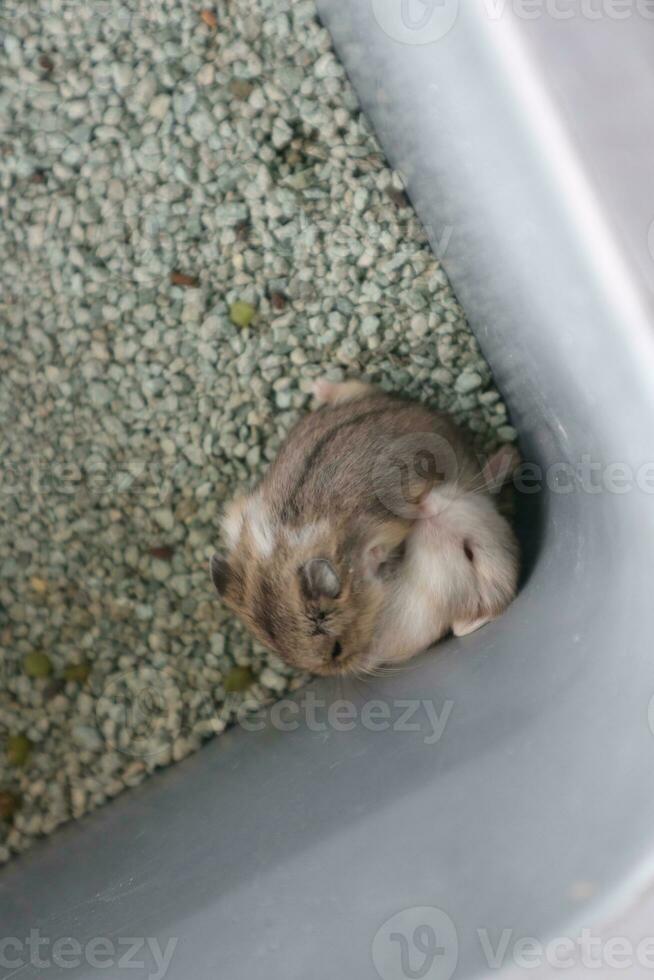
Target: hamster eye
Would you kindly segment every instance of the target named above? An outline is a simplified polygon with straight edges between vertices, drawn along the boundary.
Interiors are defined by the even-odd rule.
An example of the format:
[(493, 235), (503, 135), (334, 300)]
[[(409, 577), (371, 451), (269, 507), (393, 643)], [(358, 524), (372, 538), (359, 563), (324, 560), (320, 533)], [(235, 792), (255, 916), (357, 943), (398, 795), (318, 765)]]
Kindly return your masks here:
[(468, 541), (464, 541), (464, 552), (470, 563), (474, 562), (474, 554), (472, 549)]
[(341, 656), (342, 652), (342, 646), (340, 642), (336, 641), (332, 649), (331, 654), (331, 660), (337, 660)]

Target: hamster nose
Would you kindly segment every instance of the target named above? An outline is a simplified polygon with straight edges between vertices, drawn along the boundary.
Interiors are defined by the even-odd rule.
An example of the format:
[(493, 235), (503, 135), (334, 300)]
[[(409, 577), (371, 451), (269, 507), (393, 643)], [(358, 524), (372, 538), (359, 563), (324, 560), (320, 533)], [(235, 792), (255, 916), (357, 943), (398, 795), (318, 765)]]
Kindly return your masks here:
[(340, 642), (336, 641), (332, 649), (331, 654), (331, 660), (334, 661), (338, 660), (342, 654), (342, 647)]

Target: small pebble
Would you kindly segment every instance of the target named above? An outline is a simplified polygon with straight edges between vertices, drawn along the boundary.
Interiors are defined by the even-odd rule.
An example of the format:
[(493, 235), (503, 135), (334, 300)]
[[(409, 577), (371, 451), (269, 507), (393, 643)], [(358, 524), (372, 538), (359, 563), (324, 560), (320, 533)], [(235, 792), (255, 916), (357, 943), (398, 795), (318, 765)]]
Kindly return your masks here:
[(83, 662), (85, 663), (74, 664), (70, 664), (65, 667), (63, 672), (64, 680), (82, 684), (87, 680), (90, 674), (90, 664)]
[(20, 799), (18, 795), (7, 790), (0, 790), (0, 820), (7, 822), (11, 821), (20, 806)]
[(212, 29), (216, 29), (218, 25), (217, 17), (214, 11), (210, 9), (203, 9), (200, 14), (201, 18), (206, 25)]
[(287, 304), (287, 298), (284, 293), (276, 291), (270, 294), (270, 302), (273, 309), (277, 311), (281, 311), (285, 309)]
[(169, 562), (156, 559), (152, 562), (152, 573), (155, 579), (160, 582), (165, 582), (171, 576), (171, 568)]
[(20, 734), (8, 737), (6, 744), (6, 755), (8, 763), (13, 766), (18, 767), (24, 766), (28, 759), (32, 749), (32, 742), (24, 735)]
[(174, 554), (173, 548), (169, 546), (156, 546), (151, 548), (150, 549), (150, 555), (154, 558), (164, 561), (170, 561)]
[(508, 425), (498, 427), (497, 433), (499, 438), (502, 442), (514, 442), (518, 436), (517, 430), (513, 427)]
[(252, 92), (254, 87), (252, 83), (244, 79), (233, 79), (229, 84), (229, 92), (236, 98), (243, 101), (248, 99)]
[(476, 372), (470, 372), (464, 371), (458, 378), (455, 384), (456, 390), (463, 394), (467, 394), (481, 387), (483, 383), (481, 376)]
[(38, 651), (33, 651), (24, 656), (23, 662), (23, 668), (25, 673), (28, 677), (38, 679), (47, 677), (52, 673), (53, 667), (51, 660), (45, 653)]
[(240, 693), (248, 689), (255, 682), (256, 678), (253, 672), (249, 667), (236, 666), (231, 668), (224, 680), (224, 688), (227, 693)]
[(72, 730), (72, 736), (75, 743), (83, 750), (94, 752), (101, 750), (104, 745), (104, 741), (96, 729), (90, 726), (81, 724), (76, 724)]
[(261, 683), (266, 687), (279, 693), (282, 693), (286, 687), (286, 678), (280, 674), (267, 667), (262, 672), (260, 676)]
[(170, 281), (172, 285), (190, 288), (197, 288), (199, 282), (198, 277), (177, 271), (173, 271), (170, 275)]
[(166, 531), (173, 531), (175, 520), (173, 512), (168, 508), (156, 508), (152, 515), (161, 528)]
[(167, 94), (161, 93), (154, 98), (150, 104), (148, 111), (150, 116), (159, 121), (163, 120), (167, 114), (170, 106), (170, 98)]
[(229, 312), (231, 321), (237, 326), (244, 328), (248, 327), (251, 323), (255, 316), (256, 312), (255, 308), (251, 304), (244, 301), (237, 301), (231, 304)]

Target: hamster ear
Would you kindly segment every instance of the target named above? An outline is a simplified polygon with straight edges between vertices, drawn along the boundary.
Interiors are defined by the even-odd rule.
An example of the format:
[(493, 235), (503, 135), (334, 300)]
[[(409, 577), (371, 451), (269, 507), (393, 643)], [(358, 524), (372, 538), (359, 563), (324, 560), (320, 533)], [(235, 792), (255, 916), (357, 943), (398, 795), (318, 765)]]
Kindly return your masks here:
[(465, 637), (477, 631), (490, 622), (494, 617), (489, 616), (470, 620), (461, 620), (454, 623), (452, 627), (452, 631), (455, 637)]
[(225, 594), (230, 576), (230, 570), (227, 558), (215, 552), (210, 561), (210, 572), (213, 583), (218, 593), (221, 597)]
[(331, 598), (337, 598), (341, 590), (341, 584), (338, 574), (329, 560), (321, 558), (314, 558), (305, 563), (300, 570), (302, 585), (306, 596), (312, 599), (317, 599), (322, 597)]
[(237, 497), (228, 504), (222, 516), (222, 527), (224, 539), (229, 550), (233, 549), (237, 544), (242, 528), (244, 511), (248, 501), (248, 496), (242, 495)]

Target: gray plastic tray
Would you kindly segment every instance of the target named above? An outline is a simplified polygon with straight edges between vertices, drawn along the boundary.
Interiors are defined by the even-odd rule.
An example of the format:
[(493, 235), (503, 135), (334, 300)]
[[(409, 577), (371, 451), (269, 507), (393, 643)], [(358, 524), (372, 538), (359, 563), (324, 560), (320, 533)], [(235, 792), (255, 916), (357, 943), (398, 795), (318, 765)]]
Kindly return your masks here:
[[(522, 594), (503, 619), (464, 641), (451, 640), (404, 672), (350, 696), (360, 705), (367, 699), (431, 701), (448, 719), (438, 742), (423, 710), (420, 731), (315, 731), (303, 724), (295, 732), (234, 730), (76, 826), (70, 825), (3, 873), (0, 888), (2, 936), (23, 939), (35, 928), (42, 937), (109, 938), (117, 948), (128, 936), (178, 941), (166, 975), (172, 980), (395, 979), (417, 974), (436, 980), (503, 974), (489, 968), (479, 929), (497, 943), (503, 930), (545, 940), (624, 917), (650, 880), (654, 850), (654, 741), (648, 716), (654, 685), (652, 569), (654, 561), (654, 500), (635, 483), (653, 454), (654, 336), (652, 326), (654, 178), (651, 106), (654, 102), (654, 23), (634, 6), (627, 18), (547, 15), (526, 19), (517, 4), (442, 1), (425, 29), (415, 25), (429, 6), (417, 1), (401, 37), (384, 1), (321, 0), (322, 12), (392, 162), (404, 172), (413, 199), (506, 396), (526, 454), (543, 468), (543, 494), (525, 500), (522, 515), (532, 554)], [(442, 948), (430, 973), (416, 973), (423, 961), (414, 948), (410, 975), (401, 966), (393, 928), (411, 944), (421, 920), (435, 924)], [(87, 959), (80, 967), (0, 969), (0, 977), (118, 977), (126, 974), (118, 964), (96, 969)], [(560, 463), (584, 468), (602, 491), (573, 487)], [(435, 906), (440, 913), (409, 912), (399, 924), (383, 925), (401, 910)], [(634, 486), (624, 493), (618, 472), (611, 463), (629, 468)], [(315, 684), (316, 698), (340, 696), (330, 684)], [(158, 975), (152, 960), (129, 977)], [(432, 28), (443, 37), (419, 44)]]

